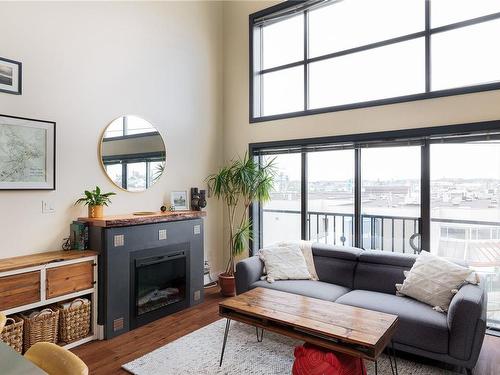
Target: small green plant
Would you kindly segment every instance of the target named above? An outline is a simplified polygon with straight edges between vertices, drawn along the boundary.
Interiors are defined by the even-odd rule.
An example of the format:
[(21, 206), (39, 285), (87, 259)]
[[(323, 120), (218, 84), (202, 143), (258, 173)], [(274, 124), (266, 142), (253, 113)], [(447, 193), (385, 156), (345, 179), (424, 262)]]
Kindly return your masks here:
[(101, 189), (97, 186), (94, 190), (90, 191), (86, 190), (84, 192), (84, 196), (79, 199), (75, 202), (75, 205), (82, 204), (92, 206), (108, 206), (108, 203), (111, 203), (110, 196), (116, 195), (116, 193), (112, 192), (105, 193), (101, 193)]

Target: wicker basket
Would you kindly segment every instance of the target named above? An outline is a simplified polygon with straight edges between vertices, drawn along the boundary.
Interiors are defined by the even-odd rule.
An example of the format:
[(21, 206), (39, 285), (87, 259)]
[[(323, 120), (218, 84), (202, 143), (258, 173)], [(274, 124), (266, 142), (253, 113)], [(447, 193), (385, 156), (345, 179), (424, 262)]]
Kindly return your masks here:
[(68, 307), (64, 308), (61, 303), (56, 307), (59, 312), (59, 336), (60, 340), (67, 343), (75, 341), (88, 336), (90, 329), (91, 307), (91, 303), (77, 297)]
[(24, 342), (23, 347), (25, 352), (33, 345), (38, 342), (46, 342), (57, 343), (58, 337), (59, 311), (50, 308), (46, 308), (31, 318), (25, 315), (21, 315), (24, 321)]
[(7, 318), (6, 324), (2, 332), (0, 332), (0, 340), (6, 343), (19, 353), (22, 353), (23, 345), (23, 331), (24, 321), (18, 316), (11, 317)]

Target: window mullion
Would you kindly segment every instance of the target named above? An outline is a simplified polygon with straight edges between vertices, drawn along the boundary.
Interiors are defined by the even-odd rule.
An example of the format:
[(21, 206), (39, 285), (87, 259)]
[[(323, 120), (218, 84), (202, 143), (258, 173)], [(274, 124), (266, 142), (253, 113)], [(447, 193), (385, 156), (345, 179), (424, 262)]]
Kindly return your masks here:
[(428, 140), (425, 140), (421, 150), (421, 216), (420, 214), (421, 219), (419, 231), (421, 236), (420, 246), (420, 250), (425, 250), (430, 251), (430, 224), (431, 226), (430, 209), (431, 192), (430, 185), (430, 144)]
[(301, 240), (309, 240), (309, 233), (307, 233), (308, 223), (307, 224), (308, 210), (308, 177), (307, 166), (308, 168), (307, 161), (307, 152), (303, 151), (301, 155)]
[(425, 81), (425, 92), (427, 93), (431, 92), (431, 36), (430, 32), (431, 24), (431, 0), (426, 0), (425, 3)]
[(354, 191), (354, 229), (355, 227), (354, 236), (354, 246), (357, 247), (362, 248), (363, 244), (362, 239), (362, 227), (361, 202), (361, 148), (357, 147), (355, 149), (355, 163), (354, 168), (355, 168)]
[(309, 41), (308, 43), (309, 25), (309, 12), (306, 10), (304, 13), (304, 50), (303, 63), (304, 71), (303, 75), (304, 81), (304, 110), (306, 111), (309, 106), (309, 87), (308, 80), (309, 82), (308, 71), (308, 66), (307, 62), (308, 56), (308, 47)]

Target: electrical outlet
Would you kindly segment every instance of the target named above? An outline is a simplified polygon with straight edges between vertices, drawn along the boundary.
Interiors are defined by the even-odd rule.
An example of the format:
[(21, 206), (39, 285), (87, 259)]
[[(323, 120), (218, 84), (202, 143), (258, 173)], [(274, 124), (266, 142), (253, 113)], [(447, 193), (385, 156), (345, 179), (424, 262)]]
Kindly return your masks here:
[(166, 229), (160, 229), (158, 232), (158, 240), (166, 240), (167, 238), (167, 233)]
[(45, 214), (55, 213), (55, 205), (53, 201), (45, 200), (43, 200), (42, 203), (42, 213)]
[(114, 238), (114, 247), (117, 247), (124, 246), (124, 235), (115, 235)]

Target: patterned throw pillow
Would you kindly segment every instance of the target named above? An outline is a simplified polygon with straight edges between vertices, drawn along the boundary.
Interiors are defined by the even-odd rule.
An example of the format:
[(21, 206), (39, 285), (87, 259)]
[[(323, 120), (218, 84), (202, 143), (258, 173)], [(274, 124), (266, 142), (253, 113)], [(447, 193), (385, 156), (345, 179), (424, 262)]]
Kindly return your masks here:
[[(308, 270), (311, 276), (311, 280), (318, 281), (319, 279), (315, 267), (313, 254), (312, 249), (312, 241), (307, 241), (301, 240), (299, 243), (295, 242), (278, 242), (266, 247), (266, 249), (278, 247), (287, 247), (294, 246), (298, 248), (302, 251)], [(264, 265), (263, 272), (263, 276), (261, 276), (261, 280), (267, 280), (267, 271)], [(258, 253), (259, 258), (264, 261), (262, 254), (262, 248)]]
[(267, 274), (267, 281), (272, 283), (276, 280), (299, 279), (311, 279), (303, 253), (298, 246), (294, 245), (288, 246), (280, 246), (268, 247), (260, 250), (260, 256), (264, 263)]
[(410, 271), (405, 273), (406, 278), (402, 284), (396, 284), (397, 295), (404, 295), (430, 305), (437, 311), (446, 312), (454, 295), (462, 285), (468, 282), (474, 284), (478, 283), (477, 277), (474, 271), (470, 269), (456, 264), (446, 259), (433, 255), (426, 251), (422, 251), (416, 260)]

